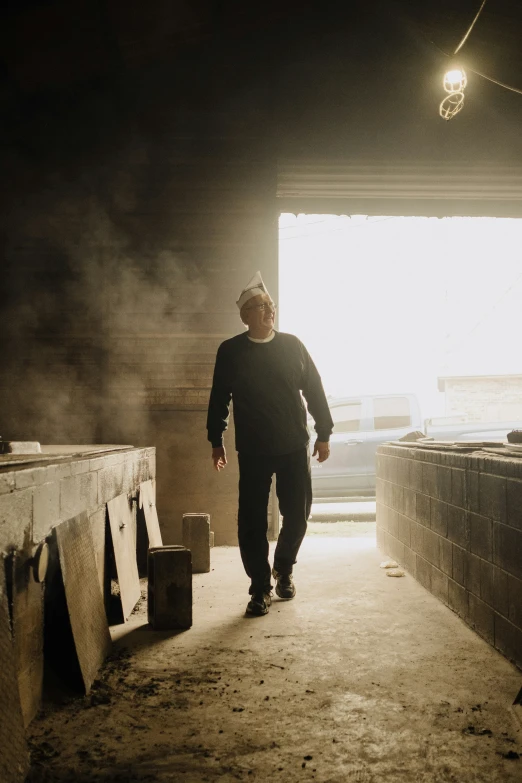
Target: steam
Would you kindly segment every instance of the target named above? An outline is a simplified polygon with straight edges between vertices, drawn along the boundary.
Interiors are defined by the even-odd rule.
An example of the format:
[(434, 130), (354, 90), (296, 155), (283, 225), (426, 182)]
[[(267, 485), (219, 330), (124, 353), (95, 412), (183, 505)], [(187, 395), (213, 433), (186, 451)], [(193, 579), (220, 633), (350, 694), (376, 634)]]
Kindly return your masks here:
[(78, 443), (124, 441), (138, 445), (146, 439), (152, 390), (163, 387), (164, 396), (175, 381), (174, 366), (183, 378), (183, 358), (176, 354), (176, 341), (168, 337), (183, 331), (183, 316), (203, 309), (209, 293), (195, 265), (163, 244), (161, 234), (134, 236), (112, 216), (133, 205), (132, 183), (127, 182), (107, 204), (96, 194), (85, 195), (85, 188), (72, 188), (64, 182), (53, 182), (53, 192), (59, 194), (51, 204), (41, 192), (17, 216), (6, 253), (9, 296), (3, 303), (3, 362), (0, 379), (2, 397), (0, 433), (5, 439), (39, 440), (44, 443)]

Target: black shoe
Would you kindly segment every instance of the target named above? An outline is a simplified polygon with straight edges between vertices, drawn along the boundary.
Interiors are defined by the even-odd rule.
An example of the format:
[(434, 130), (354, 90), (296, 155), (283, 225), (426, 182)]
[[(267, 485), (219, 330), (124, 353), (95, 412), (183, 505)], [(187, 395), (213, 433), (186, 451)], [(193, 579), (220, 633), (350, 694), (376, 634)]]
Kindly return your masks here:
[(285, 600), (290, 600), (294, 598), (296, 593), (295, 584), (294, 586), (292, 575), (288, 574), (287, 575), (279, 574), (274, 568), (272, 572), (276, 582), (275, 591), (278, 597)]
[(246, 611), (247, 614), (258, 616), (267, 615), (271, 602), (271, 595), (268, 593), (261, 593), (257, 594), (253, 594), (247, 606)]

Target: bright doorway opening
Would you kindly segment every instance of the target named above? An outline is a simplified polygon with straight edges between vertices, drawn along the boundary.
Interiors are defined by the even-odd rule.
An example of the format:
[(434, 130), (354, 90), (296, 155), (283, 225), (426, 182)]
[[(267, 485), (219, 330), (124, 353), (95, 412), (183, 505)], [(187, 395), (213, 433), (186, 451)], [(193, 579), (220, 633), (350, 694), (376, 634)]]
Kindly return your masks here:
[[(522, 220), (510, 219), (450, 217), (445, 219), (413, 217), (282, 214), (280, 218), (279, 268), (279, 329), (296, 334), (305, 343), (321, 374), (335, 422), (330, 459), (322, 465), (312, 464), (315, 509), (321, 502), (375, 498), (375, 453), (381, 443), (397, 439), (410, 430), (441, 431), (452, 422), (471, 422), (471, 441), (478, 422), (522, 421), (522, 374), (517, 343), (522, 282)], [(353, 507), (345, 512), (353, 519)]]
[(309, 350), (320, 371), (328, 395), (339, 397), (367, 394), (412, 393), (418, 397), (423, 418), (451, 414), (438, 378), (449, 376), (502, 376), (522, 373), (515, 336), (519, 333), (520, 297), (522, 293), (522, 220), (510, 219), (453, 217), (447, 218), (282, 214), (280, 218), (279, 265), (279, 329), (297, 334)]

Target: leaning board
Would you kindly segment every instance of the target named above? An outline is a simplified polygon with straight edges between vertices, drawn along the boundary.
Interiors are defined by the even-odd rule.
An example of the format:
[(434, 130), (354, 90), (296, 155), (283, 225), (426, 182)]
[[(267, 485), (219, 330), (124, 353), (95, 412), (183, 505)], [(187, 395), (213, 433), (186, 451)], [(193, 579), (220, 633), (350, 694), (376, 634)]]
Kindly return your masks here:
[(141, 593), (137, 563), (136, 542), (133, 527), (132, 513), (127, 495), (121, 495), (107, 502), (110, 527), (119, 585), (123, 616), (125, 620), (129, 617), (136, 604), (141, 597)]
[(100, 588), (90, 524), (87, 514), (83, 513), (59, 525), (55, 529), (62, 575), (69, 617), (77, 655), (86, 693), (90, 691), (92, 683), (111, 648), (111, 641), (102, 594)]
[(24, 781), (29, 768), (29, 757), (26, 741), (19, 695), (14, 648), (11, 632), (5, 577), (4, 561), (0, 558), (0, 714), (0, 782), (5, 783), (20, 783)]
[(155, 498), (155, 488), (151, 479), (140, 484), (139, 499), (139, 506), (143, 509), (146, 525), (149, 542), (149, 548), (162, 546), (162, 538), (159, 523)]

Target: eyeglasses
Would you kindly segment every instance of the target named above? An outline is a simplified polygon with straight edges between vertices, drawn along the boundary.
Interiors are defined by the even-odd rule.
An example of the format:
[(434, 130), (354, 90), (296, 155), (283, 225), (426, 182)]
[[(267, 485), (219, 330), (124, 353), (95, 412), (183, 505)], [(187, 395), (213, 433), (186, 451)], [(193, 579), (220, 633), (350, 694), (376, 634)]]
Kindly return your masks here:
[(272, 302), (268, 303), (264, 303), (250, 307), (244, 309), (249, 310), (254, 310), (259, 312), (264, 311), (271, 312), (275, 312), (277, 308), (276, 304)]

